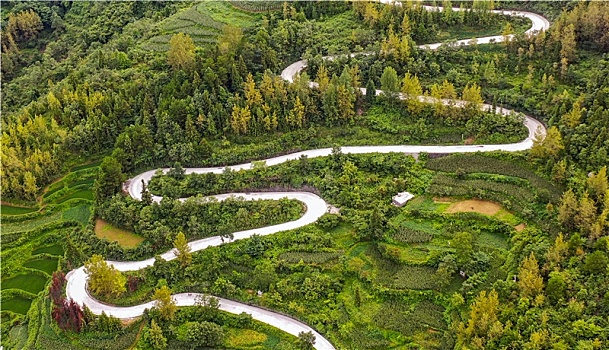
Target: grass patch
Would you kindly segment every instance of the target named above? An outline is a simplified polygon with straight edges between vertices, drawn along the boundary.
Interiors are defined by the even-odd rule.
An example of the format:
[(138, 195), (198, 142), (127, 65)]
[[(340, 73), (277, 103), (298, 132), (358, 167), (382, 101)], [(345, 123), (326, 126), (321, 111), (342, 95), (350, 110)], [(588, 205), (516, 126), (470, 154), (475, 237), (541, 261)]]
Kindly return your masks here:
[(37, 208), (18, 207), (16, 206), (6, 205), (2, 204), (1, 206), (0, 204), (0, 215), (18, 215), (25, 214), (37, 211), (39, 209)]
[(10, 289), (21, 289), (31, 293), (36, 294), (43, 290), (45, 285), (47, 281), (47, 278), (38, 275), (30, 274), (22, 274), (2, 281), (1, 290)]
[(26, 267), (39, 270), (44, 272), (50, 275), (55, 271), (57, 270), (58, 260), (49, 258), (45, 258), (43, 259), (31, 260), (25, 263), (23, 266)]
[(62, 246), (57, 244), (57, 245), (46, 246), (40, 247), (36, 249), (32, 252), (32, 255), (35, 255), (44, 253), (57, 256), (63, 256), (64, 252), (64, 250)]
[(117, 242), (121, 247), (127, 248), (131, 248), (135, 247), (145, 240), (144, 238), (129, 231), (118, 228), (114, 226), (102, 219), (97, 219), (95, 227), (95, 233), (97, 237), (106, 239)]
[(230, 329), (226, 337), (225, 345), (230, 348), (238, 349), (255, 347), (262, 344), (267, 341), (268, 336), (266, 334), (250, 329)]
[(241, 11), (236, 8), (226, 1), (204, 1), (195, 6), (198, 12), (209, 15), (215, 21), (243, 28), (251, 27), (254, 26), (259, 17), (258, 15)]
[(445, 213), (470, 212), (475, 212), (483, 214), (492, 216), (500, 212), (502, 208), (499, 204), (490, 201), (471, 199), (457, 202), (452, 204), (446, 209)]
[(17, 296), (7, 298), (3, 299), (1, 307), (2, 311), (11, 311), (20, 314), (25, 315), (28, 311), (31, 305), (32, 300)]
[(430, 198), (426, 196), (418, 196), (409, 201), (406, 205), (406, 209), (410, 210), (417, 209), (415, 210), (436, 211), (441, 211), (449, 206), (449, 203), (443, 203), (437, 202)]
[(89, 205), (81, 205), (69, 209), (63, 212), (62, 219), (69, 221), (76, 221), (84, 225), (88, 224), (91, 213)]

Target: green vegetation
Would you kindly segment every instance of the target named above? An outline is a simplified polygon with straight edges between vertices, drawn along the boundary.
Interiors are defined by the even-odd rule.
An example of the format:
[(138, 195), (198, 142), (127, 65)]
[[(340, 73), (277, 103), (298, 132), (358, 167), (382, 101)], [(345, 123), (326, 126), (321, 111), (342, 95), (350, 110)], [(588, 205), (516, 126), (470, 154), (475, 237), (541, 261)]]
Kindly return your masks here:
[[(180, 261), (158, 261), (151, 268), (125, 275), (124, 292), (110, 300), (123, 306), (152, 300), (157, 289), (218, 295), (284, 312), (309, 324), (340, 348), (607, 349), (607, 238), (609, 234), (607, 94), (609, 4), (601, 2), (462, 2), (475, 11), (428, 12), (416, 3), (398, 7), (369, 2), (303, 2), (273, 3), (265, 2), (9, 2), (2, 5), (2, 195), (2, 314), (1, 335), (6, 349), (141, 348), (309, 348), (311, 339), (304, 332), (297, 339), (251, 321), (248, 316), (219, 313), (212, 304), (180, 309), (165, 318), (155, 308), (128, 327), (105, 315), (97, 317), (64, 299), (63, 273), (99, 253), (112, 260), (140, 260), (196, 239), (289, 221), (303, 214), (302, 204), (292, 201), (206, 201), (196, 197), (181, 203), (176, 197), (246, 191), (298, 189), (315, 192), (341, 211), (304, 228), (208, 248)], [(455, 155), (420, 154), (417, 161), (402, 154), (344, 155), (336, 145), (393, 144), (456, 144), (517, 142), (525, 136), (521, 116), (496, 114), (498, 104), (541, 119), (548, 127), (547, 137), (536, 137), (529, 152)], [(318, 147), (334, 147), (331, 157), (297, 160), (270, 168), (259, 163), (253, 170), (186, 176), (182, 167), (228, 165)], [(145, 190), (141, 203), (122, 195), (122, 180), (156, 167), (172, 167), (167, 176), (155, 176), (148, 191), (168, 197), (156, 205)], [(526, 21), (491, 13), (494, 5), (552, 14), (552, 28), (533, 37), (521, 34)], [(418, 44), (488, 35), (516, 33), (507, 43), (421, 50)], [(97, 219), (145, 239), (132, 249), (95, 236)], [(289, 84), (278, 76), (282, 69), (300, 58), (307, 59), (306, 72)], [(425, 93), (435, 99), (464, 99), (464, 109), (420, 101), (413, 96)], [(391, 206), (391, 196), (406, 190), (418, 196), (402, 208)], [(364, 51), (377, 53), (324, 61), (322, 55)], [(386, 89), (381, 96), (359, 94), (360, 87)], [(483, 100), (494, 106), (489, 112), (479, 112)], [(487, 205), (465, 201), (474, 199), (495, 202)], [(466, 202), (472, 210), (455, 207)], [(310, 89), (309, 79), (320, 84)]]

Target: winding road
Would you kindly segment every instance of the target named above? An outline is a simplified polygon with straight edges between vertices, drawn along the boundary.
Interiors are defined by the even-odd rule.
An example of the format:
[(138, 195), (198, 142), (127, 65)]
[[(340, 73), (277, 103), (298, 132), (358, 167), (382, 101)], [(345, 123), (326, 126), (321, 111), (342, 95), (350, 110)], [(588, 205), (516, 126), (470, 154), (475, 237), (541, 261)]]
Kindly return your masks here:
[[(341, 147), (342, 152), (351, 154), (400, 152), (401, 153), (454, 153), (488, 151), (521, 151), (531, 148), (536, 132), (545, 135), (545, 127), (538, 121), (526, 115), (524, 122), (529, 132), (528, 137), (520, 143), (496, 145), (417, 146), (411, 145)], [(273, 193), (237, 193), (211, 196), (219, 200), (235, 196), (250, 200), (289, 198), (303, 202), (306, 206), (306, 213), (298, 220), (257, 229), (242, 231), (234, 233), (234, 240), (249, 238), (252, 234), (267, 235), (304, 226), (313, 223), (327, 211), (327, 203), (317, 195), (306, 192), (277, 192)], [(81, 305), (86, 305), (95, 314), (105, 313), (121, 319), (129, 319), (141, 316), (145, 309), (153, 308), (154, 302), (128, 307), (121, 307), (104, 304), (93, 298), (86, 288), (88, 277), (83, 267), (68, 272), (67, 277), (66, 296)], [(296, 336), (301, 332), (312, 331), (316, 338), (315, 349), (336, 349), (327, 339), (307, 325), (290, 317), (257, 307), (218, 297), (220, 310), (236, 314), (244, 312), (252, 315), (253, 319), (263, 322)], [(550, 22), (543, 17), (534, 13), (514, 11), (492, 11), (497, 13), (528, 18), (532, 23), (532, 27), (525, 33), (530, 34), (549, 29)], [(266, 165), (270, 166), (297, 159), (304, 155), (310, 158), (331, 155), (331, 148), (325, 148), (294, 153), (265, 160)], [(147, 184), (157, 170), (151, 170), (138, 175), (127, 181), (125, 187), (133, 198), (141, 200), (142, 181)], [(154, 264), (154, 258), (133, 262), (107, 261), (121, 271), (132, 271), (145, 268)], [(193, 252), (220, 245), (225, 243), (223, 238), (217, 236), (194, 241), (189, 244)], [(301, 60), (286, 67), (280, 76), (291, 83), (295, 75), (302, 71), (306, 65), (306, 61)], [(183, 293), (172, 295), (178, 306), (193, 306), (199, 293)], [(226, 167), (212, 167), (210, 168), (188, 168), (185, 173), (222, 173)], [(475, 39), (476, 44), (496, 43), (505, 40), (502, 35)], [(228, 167), (233, 170), (252, 169), (252, 162)], [(160, 255), (166, 260), (171, 260), (176, 257), (173, 250)], [(424, 49), (437, 49), (442, 43), (418, 46)], [(458, 40), (455, 45), (471, 45), (473, 40)], [(441, 7), (424, 6), (427, 11), (442, 11)], [(442, 101), (462, 107), (465, 101)], [(387, 0), (381, 0), (382, 3), (401, 6), (401, 3)], [(514, 113), (510, 110), (498, 108), (498, 112), (504, 114)], [(427, 97), (420, 96), (422, 102), (434, 102)], [(487, 111), (492, 107), (486, 104), (481, 107)], [(153, 197), (153, 201), (160, 201), (161, 197)], [(381, 90), (376, 90), (376, 95), (380, 94)], [(332, 55), (324, 59), (333, 59)], [(461, 9), (453, 8), (455, 12)]]

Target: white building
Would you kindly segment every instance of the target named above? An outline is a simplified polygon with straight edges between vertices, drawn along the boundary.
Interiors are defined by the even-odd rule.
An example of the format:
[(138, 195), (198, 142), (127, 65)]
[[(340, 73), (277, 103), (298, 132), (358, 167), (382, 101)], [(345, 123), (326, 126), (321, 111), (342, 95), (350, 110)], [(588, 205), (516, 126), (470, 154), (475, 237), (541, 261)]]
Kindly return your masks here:
[(407, 203), (410, 199), (414, 198), (414, 195), (408, 192), (401, 192), (392, 198), (392, 204), (398, 207), (401, 207)]

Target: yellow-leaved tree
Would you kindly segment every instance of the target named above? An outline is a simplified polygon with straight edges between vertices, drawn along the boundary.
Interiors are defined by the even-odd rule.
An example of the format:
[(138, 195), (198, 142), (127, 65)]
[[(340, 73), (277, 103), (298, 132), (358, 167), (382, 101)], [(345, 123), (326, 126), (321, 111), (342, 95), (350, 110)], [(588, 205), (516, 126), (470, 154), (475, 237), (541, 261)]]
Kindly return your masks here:
[(100, 254), (94, 254), (85, 264), (85, 270), (89, 275), (88, 287), (93, 293), (108, 296), (118, 296), (126, 290), (125, 283), (126, 285), (126, 279), (124, 275), (113, 266), (109, 265)]
[(168, 54), (168, 62), (174, 70), (181, 70), (191, 68), (195, 61), (195, 45), (191, 37), (183, 33), (179, 33), (172, 36), (169, 43), (170, 47)]

